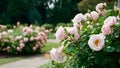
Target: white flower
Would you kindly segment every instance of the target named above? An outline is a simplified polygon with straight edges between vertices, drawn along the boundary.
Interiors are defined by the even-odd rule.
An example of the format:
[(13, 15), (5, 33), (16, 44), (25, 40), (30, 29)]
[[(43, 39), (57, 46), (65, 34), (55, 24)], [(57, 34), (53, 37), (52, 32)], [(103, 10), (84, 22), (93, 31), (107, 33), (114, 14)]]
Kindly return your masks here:
[(89, 47), (95, 51), (99, 51), (103, 48), (105, 40), (104, 42), (104, 38), (105, 38), (103, 34), (97, 34), (95, 35), (91, 35), (91, 36), (88, 42)]

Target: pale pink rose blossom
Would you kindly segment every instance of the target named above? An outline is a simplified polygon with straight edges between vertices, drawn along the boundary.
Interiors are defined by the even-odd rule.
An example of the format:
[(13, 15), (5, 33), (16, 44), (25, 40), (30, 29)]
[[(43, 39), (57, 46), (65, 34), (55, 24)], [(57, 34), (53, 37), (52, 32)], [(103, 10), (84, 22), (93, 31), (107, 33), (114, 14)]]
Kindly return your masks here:
[(68, 27), (67, 30), (67, 32), (71, 34), (72, 35), (77, 33), (77, 28), (73, 27)]
[(21, 40), (20, 39), (19, 43), (23, 43), (25, 41)]
[(77, 23), (82, 21), (83, 17), (82, 13), (77, 14), (74, 18), (73, 20), (72, 18), (72, 22)]
[(85, 16), (87, 18), (91, 18), (91, 17), (90, 13), (86, 13)]
[(79, 24), (78, 23), (74, 23), (73, 26), (77, 28), (79, 27)]
[(34, 38), (36, 41), (39, 41), (41, 37), (42, 36), (38, 36)]
[(66, 61), (67, 57), (66, 56), (62, 51), (64, 49), (60, 49), (64, 47), (58, 47), (60, 48), (55, 49), (57, 48), (52, 48), (52, 50), (50, 52), (51, 59), (58, 63), (64, 63)]
[(22, 38), (22, 36), (16, 36), (15, 40), (21, 40)]
[(44, 31), (47, 36), (50, 32), (49, 30), (48, 30), (46, 30)]
[(85, 15), (83, 15), (83, 20), (86, 21), (87, 21), (87, 16)]
[(8, 46), (7, 45), (6, 50), (10, 50), (10, 48), (12, 47)]
[(105, 6), (106, 8), (106, 3), (99, 3), (98, 5), (97, 3), (96, 10), (97, 11), (99, 12), (104, 9)]
[(72, 26), (78, 29), (82, 29), (82, 24), (80, 23), (74, 23), (74, 26)]
[(74, 36), (75, 41), (77, 41), (80, 37), (80, 36), (77, 32)]
[(2, 40), (5, 42), (9, 42), (10, 41), (6, 39)]
[(65, 39), (66, 35), (63, 27), (61, 25), (56, 32), (55, 34), (56, 38), (56, 39), (61, 40)]
[(92, 25), (88, 25), (87, 28), (93, 29), (93, 26)]
[(17, 26), (21, 25), (20, 24), (20, 21), (17, 21)]
[(34, 32), (32, 31), (34, 30), (29, 27), (24, 27), (23, 29), (24, 35), (27, 35), (29, 33)]
[(102, 29), (101, 30), (104, 35), (110, 35), (111, 34), (111, 30), (110, 26), (106, 25), (103, 25)]
[(99, 51), (102, 50), (103, 46), (104, 46), (105, 40), (103, 39), (105, 39), (103, 34), (97, 34), (95, 35), (91, 35), (89, 41), (88, 39), (88, 43), (89, 47), (95, 51)]
[(3, 31), (2, 34), (4, 36), (8, 35), (7, 34), (7, 32)]
[(36, 51), (38, 49), (35, 47), (33, 47), (33, 51)]
[(22, 48), (26, 45), (24, 43), (20, 43), (20, 49), (24, 49)]
[(2, 39), (2, 36), (0, 34), (0, 39)]
[(92, 11), (91, 13), (91, 17), (95, 22), (97, 20), (99, 16), (97, 12), (96, 11)]
[(43, 45), (39, 40), (37, 43), (39, 47), (42, 47)]
[(28, 38), (26, 36), (24, 39), (24, 42), (28, 42)]
[(8, 33), (11, 33), (9, 34), (13, 33), (13, 30), (8, 30)]
[(106, 10), (102, 10), (101, 12), (98, 12), (102, 14), (103, 17), (106, 13)]
[(32, 37), (31, 36), (30, 41), (34, 41), (34, 37)]
[(16, 26), (13, 26), (13, 28), (16, 28)]
[(30, 25), (30, 28), (34, 27), (32, 26), (34, 25)]
[(21, 51), (20, 47), (17, 47), (17, 51), (21, 52)]
[(104, 25), (113, 26), (117, 21), (117, 17), (113, 16), (110, 16), (104, 20)]
[(35, 47), (38, 48), (40, 46), (37, 44), (35, 44)]

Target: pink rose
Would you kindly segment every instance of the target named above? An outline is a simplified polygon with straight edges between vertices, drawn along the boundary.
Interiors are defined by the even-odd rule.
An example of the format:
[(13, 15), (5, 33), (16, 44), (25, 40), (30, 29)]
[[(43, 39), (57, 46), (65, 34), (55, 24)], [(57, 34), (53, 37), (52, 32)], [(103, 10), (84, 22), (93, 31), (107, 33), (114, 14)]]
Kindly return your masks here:
[(56, 39), (61, 40), (65, 39), (66, 35), (63, 27), (61, 25), (56, 32), (55, 34), (56, 38)]
[(103, 17), (106, 13), (106, 10), (102, 10), (101, 12), (98, 12), (102, 14)]
[(99, 12), (104, 9), (105, 6), (106, 8), (106, 3), (99, 3), (98, 5), (97, 3), (96, 10), (97, 11)]
[(109, 17), (105, 19), (104, 24), (107, 25), (112, 26), (117, 22), (117, 18), (114, 16), (109, 16)]
[(104, 35), (109, 35), (111, 33), (111, 29), (110, 26), (106, 25), (103, 25), (102, 29), (101, 30)]
[(22, 48), (26, 45), (24, 43), (20, 43), (20, 49), (24, 49)]
[(76, 23), (81, 22), (81, 21), (83, 18), (83, 17), (82, 13), (80, 13), (76, 15), (72, 21), (72, 22)]
[(32, 37), (31, 36), (30, 41), (34, 41), (34, 37)]
[(68, 29), (67, 27), (67, 32), (71, 34), (72, 35), (77, 33), (77, 28), (75, 27), (69, 27)]
[(75, 41), (77, 41), (80, 37), (80, 36), (77, 32), (74, 36)]
[(91, 17), (90, 13), (86, 13), (85, 16), (87, 18), (91, 18)]
[(28, 38), (24, 38), (24, 42), (28, 42)]
[(17, 51), (21, 52), (21, 51), (20, 47), (17, 47)]
[(95, 22), (97, 20), (99, 16), (97, 12), (96, 11), (92, 11), (91, 13), (91, 17)]
[(35, 47), (33, 47), (33, 51), (36, 51), (37, 48)]

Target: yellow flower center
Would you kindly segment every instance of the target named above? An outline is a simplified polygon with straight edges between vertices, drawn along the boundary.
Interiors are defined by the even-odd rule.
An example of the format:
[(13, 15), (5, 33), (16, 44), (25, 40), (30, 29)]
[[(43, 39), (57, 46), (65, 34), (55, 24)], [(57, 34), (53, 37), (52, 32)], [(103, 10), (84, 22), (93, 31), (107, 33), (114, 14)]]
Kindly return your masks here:
[(96, 46), (97, 47), (99, 43), (99, 40), (97, 38), (94, 42), (94, 43)]

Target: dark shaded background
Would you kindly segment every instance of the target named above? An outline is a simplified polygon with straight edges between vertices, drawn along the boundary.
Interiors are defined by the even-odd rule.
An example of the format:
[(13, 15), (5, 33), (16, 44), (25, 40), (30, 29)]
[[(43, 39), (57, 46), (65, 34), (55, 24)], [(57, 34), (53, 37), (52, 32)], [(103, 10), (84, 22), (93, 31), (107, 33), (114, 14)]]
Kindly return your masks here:
[[(103, 2), (107, 2), (108, 6), (108, 8), (112, 8), (113, 7), (115, 2), (117, 2), (117, 0), (91, 0), (93, 1), (89, 0), (0, 0), (0, 24), (14, 24), (18, 21), (22, 22), (23, 23), (34, 24), (36, 22), (40, 24), (41, 25), (45, 23), (53, 24), (56, 25), (58, 23), (69, 23), (74, 16), (79, 12), (85, 13), (88, 9), (93, 10), (94, 10), (96, 9), (92, 7), (95, 7), (97, 3)], [(53, 4), (54, 6), (55, 7), (50, 7), (50, 4)]]

